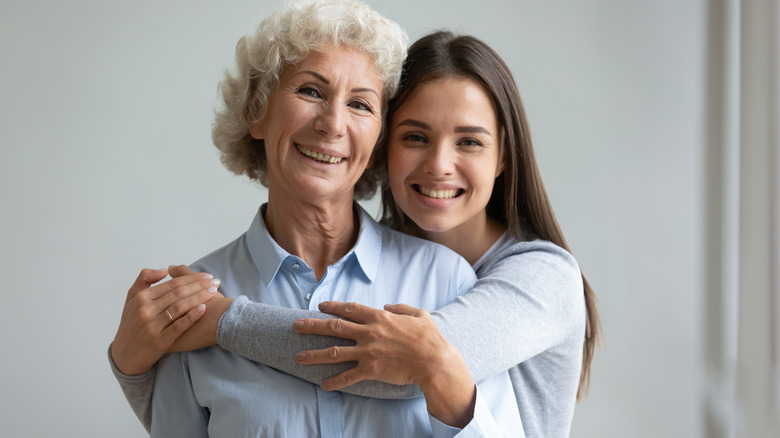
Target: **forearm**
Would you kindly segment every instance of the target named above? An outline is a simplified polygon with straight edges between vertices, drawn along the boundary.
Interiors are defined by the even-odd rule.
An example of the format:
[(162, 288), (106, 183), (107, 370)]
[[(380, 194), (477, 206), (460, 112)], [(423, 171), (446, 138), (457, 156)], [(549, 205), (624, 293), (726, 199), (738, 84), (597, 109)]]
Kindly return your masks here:
[(448, 425), (442, 422), (429, 413), (429, 420), (431, 424), (433, 438), (477, 437), (484, 438), (511, 437), (524, 437), (523, 425), (516, 408), (513, 413), (508, 410), (502, 410), (496, 416), (491, 410), (490, 404), (480, 389), (476, 389), (474, 400), (473, 416), (466, 426), (460, 428)]
[(429, 417), (434, 437), (439, 438), (466, 437), (524, 437), (524, 427), (513, 391), (512, 391), (508, 373), (504, 372), (481, 382), (474, 389), (470, 415), (465, 426), (457, 427), (452, 423), (445, 423), (431, 411), (429, 402)]
[[(221, 318), (217, 334), (218, 341), (221, 347), (254, 361), (274, 368), (304, 380), (319, 385), (327, 378), (354, 367), (354, 363), (302, 365), (295, 361), (294, 357), (299, 351), (322, 349), (337, 345), (341, 346), (354, 345), (353, 341), (334, 337), (302, 335), (292, 331), (293, 322), (301, 318), (331, 318), (331, 316), (317, 312), (279, 307), (253, 302), (242, 296), (236, 299)], [(421, 394), (417, 385), (393, 385), (376, 381), (363, 381), (342, 389), (343, 392), (372, 398), (399, 399), (415, 397)]]
[(471, 421), (474, 415), (474, 405), (476, 398), (476, 387), (463, 360), (455, 348), (450, 344), (445, 348), (438, 349), (441, 353), (434, 358), (428, 361), (429, 365), (425, 373), (430, 377), (420, 382), (420, 387), (424, 395), (429, 414), (446, 425), (458, 428), (463, 428)]
[(581, 275), (575, 261), (563, 250), (548, 243), (539, 247), (547, 250), (535, 249), (531, 252), (505, 257), (490, 270), (483, 273), (473, 289), (450, 304), (432, 313), (435, 324), (447, 340), (459, 350), (475, 381), (479, 382), (493, 375), (506, 370), (559, 344), (576, 327), (584, 311), (583, 305)]
[(152, 397), (156, 372), (156, 367), (153, 367), (145, 373), (137, 376), (129, 376), (120, 372), (114, 363), (111, 356), (111, 346), (109, 346), (108, 353), (108, 358), (112, 371), (120, 386), (129, 404), (139, 420), (148, 432), (151, 430), (152, 408)]

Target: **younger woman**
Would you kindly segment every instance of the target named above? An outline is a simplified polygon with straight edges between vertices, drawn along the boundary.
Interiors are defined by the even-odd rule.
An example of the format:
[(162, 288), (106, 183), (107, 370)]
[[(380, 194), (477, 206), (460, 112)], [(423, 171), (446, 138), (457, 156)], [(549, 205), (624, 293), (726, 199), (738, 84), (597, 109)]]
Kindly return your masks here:
[[(379, 153), (378, 167), (387, 159), (388, 180), (383, 189), (384, 220), (402, 231), (446, 245), (471, 262), (479, 278), (473, 290), (432, 314), (403, 305), (387, 306), (385, 311), (352, 304), (326, 302), (319, 305), (322, 311), (352, 320), (314, 320), (307, 312), (269, 307), (239, 297), (224, 312), (210, 312), (180, 339), (179, 348), (194, 348), (215, 343), (244, 356), (329, 388), (375, 397), (394, 398), (415, 396), (414, 386), (393, 387), (377, 383), (414, 384), (436, 375), (447, 344), (437, 341), (442, 336), (458, 349), (476, 382), (508, 369), (526, 437), (568, 437), (577, 395), (587, 389), (591, 360), (599, 326), (594, 294), (571, 255), (553, 213), (535, 161), (528, 125), (516, 85), (506, 65), (491, 48), (474, 38), (440, 31), (418, 40), (409, 50), (398, 96), (391, 100), (388, 112), (386, 150)], [(336, 336), (356, 341), (353, 345), (322, 336), (298, 337), (288, 329), (297, 317), (296, 332)], [(139, 389), (138, 380), (117, 374), (126, 392)], [(312, 364), (357, 361), (357, 367), (308, 366)], [(223, 298), (218, 297), (206, 304), (212, 307)], [(143, 397), (135, 397), (133, 401), (143, 406)]]

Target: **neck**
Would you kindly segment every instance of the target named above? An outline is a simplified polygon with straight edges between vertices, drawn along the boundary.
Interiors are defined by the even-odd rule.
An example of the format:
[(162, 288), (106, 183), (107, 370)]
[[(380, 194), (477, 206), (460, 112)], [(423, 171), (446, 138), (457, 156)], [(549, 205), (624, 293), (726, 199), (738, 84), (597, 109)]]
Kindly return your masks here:
[(427, 231), (422, 229), (413, 223), (401, 231), (434, 242), (441, 244), (456, 252), (473, 265), (477, 262), (507, 229), (506, 225), (486, 215), (449, 230), (440, 232)]
[(286, 251), (301, 258), (313, 269), (317, 278), (321, 279), (328, 267), (348, 253), (356, 243), (359, 229), (359, 222), (357, 214), (353, 208), (353, 202), (351, 196), (334, 201), (314, 204), (309, 202), (287, 199), (276, 199), (269, 190), (269, 199), (264, 219), (268, 230), (273, 239)]

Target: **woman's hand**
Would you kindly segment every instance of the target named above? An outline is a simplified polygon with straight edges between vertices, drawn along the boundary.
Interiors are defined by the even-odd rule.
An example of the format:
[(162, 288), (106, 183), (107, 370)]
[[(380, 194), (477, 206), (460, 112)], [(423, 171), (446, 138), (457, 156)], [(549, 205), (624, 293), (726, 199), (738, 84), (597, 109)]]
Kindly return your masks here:
[[(180, 336), (175, 341), (168, 351), (190, 351), (211, 346), (218, 345), (217, 332), (219, 321), (234, 299), (225, 297), (218, 290), (212, 299), (205, 303), (206, 307), (204, 314), (189, 328)], [(186, 265), (170, 266), (169, 271), (171, 277), (177, 278), (194, 274), (196, 273)]]
[(429, 412), (443, 423), (463, 428), (473, 417), (476, 388), (465, 363), (456, 348), (442, 336), (428, 312), (405, 304), (386, 305), (383, 311), (354, 303), (322, 302), (319, 307), (322, 312), (348, 319), (303, 319), (295, 322), (293, 328), (298, 333), (332, 336), (355, 340), (355, 346), (337, 346), (322, 350), (302, 351), (295, 356), (300, 364), (316, 364), (355, 361), (358, 366), (325, 380), (321, 385), (324, 390), (337, 390), (363, 380), (376, 380), (399, 385), (413, 383), (419, 385), (425, 396)]
[(174, 279), (155, 285), (167, 276), (167, 269), (153, 270), (144, 268), (128, 292), (119, 327), (111, 347), (111, 356), (119, 371), (128, 375), (142, 374), (149, 370), (171, 346), (178, 337), (203, 316), (206, 309), (205, 303), (215, 296), (219, 282), (209, 274), (192, 274)]

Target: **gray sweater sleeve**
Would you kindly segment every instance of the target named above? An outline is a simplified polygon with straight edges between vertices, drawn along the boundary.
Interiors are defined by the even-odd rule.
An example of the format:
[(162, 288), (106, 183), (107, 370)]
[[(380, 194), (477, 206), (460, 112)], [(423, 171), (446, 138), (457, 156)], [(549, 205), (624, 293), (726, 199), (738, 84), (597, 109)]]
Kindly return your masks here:
[(149, 433), (151, 429), (152, 408), (152, 396), (156, 371), (156, 365), (144, 374), (133, 376), (123, 374), (116, 366), (111, 356), (111, 345), (109, 345), (108, 352), (108, 358), (112, 371), (132, 409), (140, 421)]
[[(506, 370), (560, 343), (571, 331), (571, 326), (581, 319), (584, 309), (580, 270), (574, 258), (563, 249), (547, 241), (536, 240), (531, 242), (512, 241), (489, 255), (484, 263), (476, 269), (479, 279), (473, 289), (450, 304), (432, 313), (435, 323), (445, 337), (457, 347), (477, 382)], [(321, 349), (336, 345), (353, 345), (352, 341), (332, 337), (299, 335), (292, 330), (293, 321), (300, 318), (329, 318), (320, 312), (276, 307), (251, 301), (240, 296), (229, 308), (220, 320), (218, 339), (220, 346), (252, 360), (272, 367), (318, 385), (325, 379), (353, 367), (354, 363), (318, 365), (300, 365), (293, 359), (296, 353), (303, 350)], [(422, 395), (415, 385), (398, 386), (374, 381), (365, 381), (343, 389), (344, 392), (374, 398), (407, 398)]]
[[(531, 242), (516, 242), (494, 253), (477, 271), (479, 279), (473, 289), (450, 304), (432, 313), (435, 322), (445, 337), (459, 349), (476, 382), (512, 367), (561, 342), (573, 322), (581, 319), (584, 309), (580, 272), (575, 260), (564, 250), (549, 242), (535, 241)], [(355, 363), (303, 366), (294, 361), (294, 356), (298, 351), (325, 348), (335, 345), (349, 345), (352, 341), (322, 336), (303, 336), (292, 331), (292, 323), (299, 318), (325, 318), (330, 317), (317, 312), (276, 307), (250, 301), (245, 297), (238, 297), (220, 320), (217, 336), (220, 346), (247, 358), (275, 368), (317, 385), (327, 378), (352, 367)], [(149, 429), (151, 414), (149, 410), (154, 381), (154, 368), (140, 379), (114, 371), (127, 398), (142, 423)], [(345, 392), (376, 398), (407, 398), (422, 395), (415, 385), (398, 386), (374, 381), (364, 381), (344, 389)]]
[(575, 260), (568, 252), (554, 244), (543, 240), (535, 240), (530, 242), (511, 242), (492, 254), (484, 264), (476, 267), (478, 280), (473, 289), (441, 309), (432, 313), (435, 323), (442, 333), (460, 352), (477, 382), (522, 363), (547, 350), (567, 342), (584, 324), (585, 307), (581, 272)]
[[(325, 379), (355, 366), (354, 362), (336, 364), (306, 365), (297, 364), (293, 356), (300, 351), (327, 348), (336, 345), (354, 345), (354, 341), (324, 336), (305, 336), (292, 331), (292, 323), (299, 318), (332, 318), (332, 316), (313, 311), (278, 307), (250, 301), (244, 296), (240, 296), (231, 305), (221, 318), (216, 336), (221, 347), (257, 362), (277, 369), (312, 383), (321, 384)], [(421, 395), (417, 385), (394, 385), (376, 381), (362, 381), (343, 389), (342, 392), (374, 398), (394, 399), (409, 398)]]

